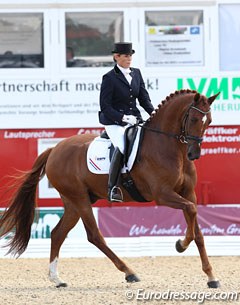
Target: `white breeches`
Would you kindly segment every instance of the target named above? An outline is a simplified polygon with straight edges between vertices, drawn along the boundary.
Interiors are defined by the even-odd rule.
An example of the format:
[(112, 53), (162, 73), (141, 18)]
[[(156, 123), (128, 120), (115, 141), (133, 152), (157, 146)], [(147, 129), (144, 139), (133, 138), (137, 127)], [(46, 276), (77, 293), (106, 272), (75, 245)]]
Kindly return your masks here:
[(118, 147), (122, 154), (124, 151), (124, 134), (127, 127), (129, 127), (129, 125), (124, 126), (114, 125), (105, 125), (105, 129), (114, 146), (114, 147)]

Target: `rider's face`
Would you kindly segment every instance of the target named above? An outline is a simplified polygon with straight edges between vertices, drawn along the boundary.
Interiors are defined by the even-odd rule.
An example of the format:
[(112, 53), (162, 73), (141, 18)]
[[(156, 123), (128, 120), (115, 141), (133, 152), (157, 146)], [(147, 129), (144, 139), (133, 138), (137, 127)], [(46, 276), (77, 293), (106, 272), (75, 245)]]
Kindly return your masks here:
[(132, 58), (132, 54), (116, 54), (115, 57), (116, 62), (117, 60), (117, 64), (123, 68), (129, 68), (131, 64)]

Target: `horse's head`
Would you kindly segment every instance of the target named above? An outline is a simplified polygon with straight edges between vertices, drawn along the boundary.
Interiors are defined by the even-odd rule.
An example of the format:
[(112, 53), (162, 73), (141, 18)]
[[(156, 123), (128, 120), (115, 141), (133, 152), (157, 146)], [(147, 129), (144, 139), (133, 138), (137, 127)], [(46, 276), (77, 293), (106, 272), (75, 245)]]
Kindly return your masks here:
[(206, 129), (212, 121), (211, 114), (211, 110), (210, 106), (219, 94), (220, 92), (208, 98), (198, 93), (195, 94), (193, 100), (184, 117), (183, 124), (183, 131), (182, 129), (183, 138), (188, 147), (187, 150), (187, 155), (189, 160), (194, 160), (200, 158), (201, 150), (201, 144), (203, 135)]
[(188, 89), (177, 91), (169, 96), (160, 104), (154, 113), (143, 126), (145, 129), (177, 139), (187, 147), (187, 156), (189, 160), (194, 160), (200, 158), (201, 148), (201, 144), (204, 132), (211, 122), (211, 105), (220, 93), (220, 92), (208, 98), (194, 91)]

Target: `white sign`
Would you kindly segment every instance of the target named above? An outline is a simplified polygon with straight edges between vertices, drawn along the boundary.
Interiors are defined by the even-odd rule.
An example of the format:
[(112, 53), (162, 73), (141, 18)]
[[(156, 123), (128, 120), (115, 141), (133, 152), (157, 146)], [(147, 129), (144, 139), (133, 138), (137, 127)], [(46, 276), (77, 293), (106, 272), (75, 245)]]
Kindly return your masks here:
[(188, 25), (184, 26), (146, 26), (146, 62), (147, 66), (151, 67), (162, 66), (174, 66), (178, 65), (183, 66), (201, 66), (204, 64), (203, 59), (203, 29), (201, 25)]
[[(54, 79), (51, 81), (47, 79), (0, 80), (0, 129), (39, 128), (82, 128), (103, 127), (98, 120), (100, 84), (99, 77), (95, 77), (67, 78)], [(213, 125), (239, 125), (240, 99), (240, 77), (221, 77), (217, 76), (207, 77), (203, 75), (202, 77), (184, 77), (180, 76), (170, 77), (158, 76), (156, 71), (156, 75), (143, 72), (146, 87), (150, 95), (154, 107), (156, 107), (169, 95), (180, 89), (188, 89), (195, 90), (208, 97), (213, 95), (218, 92), (222, 92), (212, 106)], [(145, 120), (148, 116), (145, 111), (142, 111)]]

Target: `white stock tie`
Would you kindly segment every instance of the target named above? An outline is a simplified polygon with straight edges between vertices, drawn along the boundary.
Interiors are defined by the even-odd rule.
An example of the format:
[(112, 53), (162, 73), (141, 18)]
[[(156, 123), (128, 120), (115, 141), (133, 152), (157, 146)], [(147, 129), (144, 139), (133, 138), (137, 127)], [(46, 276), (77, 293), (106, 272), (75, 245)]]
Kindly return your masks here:
[(129, 83), (130, 84), (131, 84), (132, 78), (131, 74), (130, 76), (131, 70), (128, 70), (124, 72), (126, 73), (124, 74), (126, 78)]

